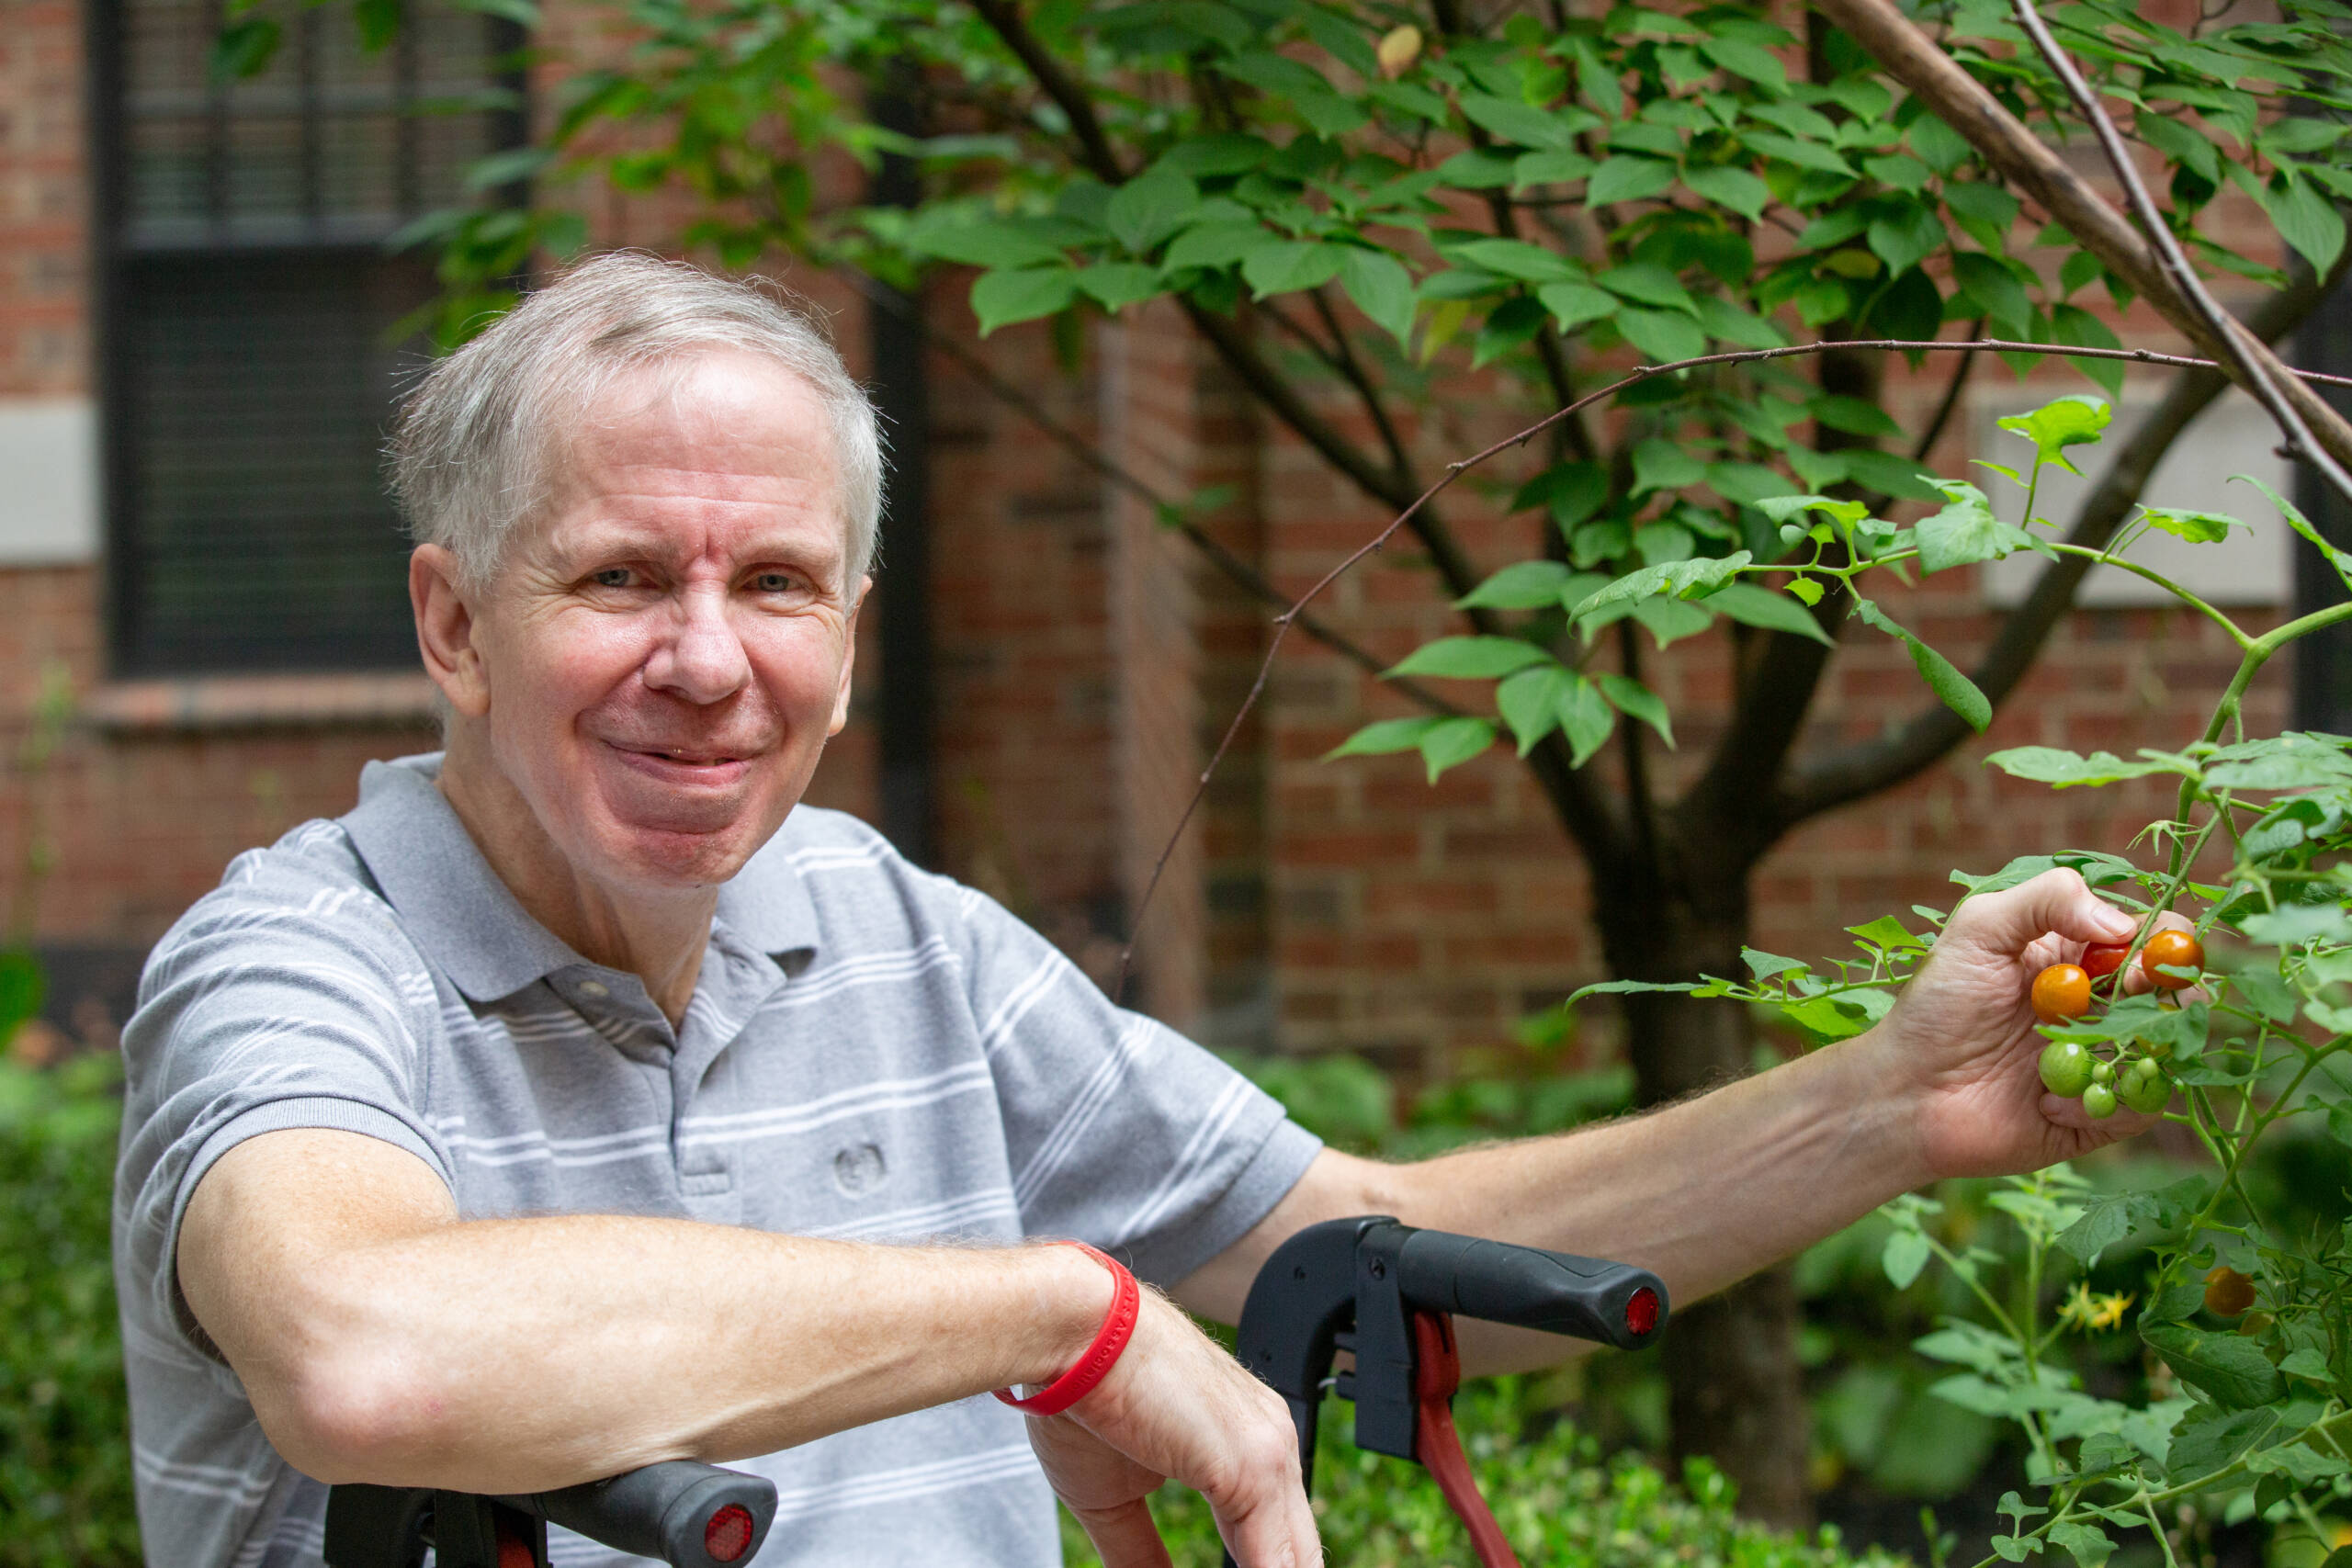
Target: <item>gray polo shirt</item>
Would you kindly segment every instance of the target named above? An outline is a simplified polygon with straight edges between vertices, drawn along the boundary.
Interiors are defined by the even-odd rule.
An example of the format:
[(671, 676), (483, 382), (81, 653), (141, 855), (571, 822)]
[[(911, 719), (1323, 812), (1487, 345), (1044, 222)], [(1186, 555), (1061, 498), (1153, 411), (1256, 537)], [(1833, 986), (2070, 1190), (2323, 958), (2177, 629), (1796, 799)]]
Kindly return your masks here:
[[(142, 1533), (157, 1568), (318, 1564), (325, 1493), (272, 1450), (235, 1375), (204, 1346), (176, 1292), (172, 1258), (185, 1203), (211, 1163), (242, 1140), (278, 1128), (334, 1128), (377, 1137), (413, 1153), (447, 1185), (465, 1218), (587, 1212), (675, 1216), (799, 1235), (885, 1239), (1079, 1236), (1125, 1258), (1147, 1279), (1175, 1281), (1246, 1233), (1299, 1178), (1319, 1145), (1240, 1076), (1159, 1023), (1115, 1008), (1049, 944), (980, 893), (911, 867), (854, 818), (803, 807), (724, 889), (695, 997), (674, 1031), (634, 976), (585, 962), (531, 919), (494, 874), (434, 784), (437, 755), (367, 767), (356, 809), (242, 856), (153, 950), (123, 1043), (130, 1074), (114, 1234)], [(778, 1522), (758, 1563), (955, 1568), (1058, 1562), (1052, 1503), (1016, 1414), (982, 1394), (748, 1461), (780, 1488)], [(557, 1531), (557, 1564), (634, 1562)]]

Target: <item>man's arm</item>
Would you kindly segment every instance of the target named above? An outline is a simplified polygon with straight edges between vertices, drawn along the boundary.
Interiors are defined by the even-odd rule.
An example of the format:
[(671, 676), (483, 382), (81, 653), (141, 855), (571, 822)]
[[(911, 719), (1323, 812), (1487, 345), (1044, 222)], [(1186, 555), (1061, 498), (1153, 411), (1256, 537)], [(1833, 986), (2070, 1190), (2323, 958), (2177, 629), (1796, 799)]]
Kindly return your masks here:
[[(190, 1309), (243, 1382), (266, 1436), (289, 1462), (314, 1478), (507, 1493), (571, 1484), (662, 1460), (743, 1458), (996, 1387), (1051, 1380), (1086, 1350), (1111, 1303), (1112, 1277), (1073, 1247), (914, 1248), (818, 1241), (675, 1220), (588, 1215), (460, 1223), (445, 1186), (418, 1158), (379, 1139), (325, 1130), (266, 1133), (231, 1149), (201, 1179), (184, 1220), (175, 1267)], [(1183, 1480), (1208, 1495), (1240, 1560), (1255, 1568), (1316, 1560), (1286, 1410), (1172, 1307), (1148, 1292), (1131, 1347), (1102, 1384), (1053, 1426), (1074, 1471), (1113, 1464)], [(1114, 1499), (1097, 1524), (1138, 1545), (1112, 1562), (1152, 1563), (1132, 1527), (1138, 1500)]]
[[(1391, 1166), (1327, 1151), (1261, 1225), (1178, 1286), (1177, 1298), (1202, 1314), (1233, 1322), (1259, 1265), (1289, 1234), (1320, 1220), (1361, 1213), (1392, 1213), (1406, 1223), (1634, 1263), (1659, 1273), (1679, 1305), (1714, 1292), (1844, 1226), (1895, 1194), (1945, 1176), (2035, 1169), (2146, 1128), (2155, 1118), (2126, 1114), (2090, 1123), (2077, 1102), (2044, 1094), (2035, 1066), (2042, 1045), (2027, 999), (2033, 974), (2090, 940), (2113, 940), (2129, 931), (2129, 918), (2096, 898), (2072, 871), (1963, 902), (1893, 1011), (1868, 1033), (1646, 1115), (1562, 1135), (1476, 1149), (1412, 1165)], [(1556, 1337), (1464, 1325), (1465, 1359), (1486, 1372), (1556, 1361), (1575, 1347)]]

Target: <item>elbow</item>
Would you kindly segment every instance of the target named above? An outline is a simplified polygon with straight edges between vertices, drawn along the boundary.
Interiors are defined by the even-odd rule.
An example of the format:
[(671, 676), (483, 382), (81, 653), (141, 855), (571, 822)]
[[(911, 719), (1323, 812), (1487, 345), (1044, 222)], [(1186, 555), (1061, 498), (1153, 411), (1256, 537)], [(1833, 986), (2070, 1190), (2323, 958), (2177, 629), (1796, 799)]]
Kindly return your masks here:
[(329, 1485), (356, 1483), (392, 1485), (430, 1484), (452, 1449), (448, 1400), (431, 1374), (388, 1345), (321, 1350), (300, 1358), (274, 1377), (248, 1381), (248, 1390), (263, 1431), (282, 1457), (303, 1474)]

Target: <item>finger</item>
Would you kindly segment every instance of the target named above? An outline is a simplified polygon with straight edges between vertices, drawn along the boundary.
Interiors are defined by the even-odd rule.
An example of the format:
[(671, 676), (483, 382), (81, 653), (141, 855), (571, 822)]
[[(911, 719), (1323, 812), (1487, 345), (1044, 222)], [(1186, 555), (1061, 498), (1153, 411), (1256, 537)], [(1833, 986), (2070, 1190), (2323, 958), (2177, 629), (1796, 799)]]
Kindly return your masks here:
[(2132, 935), (2135, 923), (2130, 915), (2095, 896), (2076, 871), (2062, 868), (2046, 872), (2016, 887), (1966, 899), (1953, 916), (1946, 935), (1957, 935), (1991, 952), (2021, 953), (2034, 942), (2052, 932), (2078, 942), (2122, 941)]
[(1219, 1531), (1240, 1568), (1314, 1568), (1322, 1562), (1320, 1544), (1311, 1511), (1301, 1489), (1292, 1488), (1296, 1494), (1295, 1506), (1290, 1500), (1262, 1505), (1246, 1512), (1228, 1512), (1212, 1507)]
[(1109, 1508), (1070, 1508), (1102, 1561), (1103, 1568), (1170, 1568), (1170, 1559), (1145, 1500), (1140, 1497)]
[(2081, 1100), (2045, 1092), (2039, 1102), (2041, 1112), (2048, 1121), (2060, 1127), (2093, 1133), (2116, 1140), (2139, 1135), (2163, 1121), (2162, 1113), (2141, 1113), (2120, 1108), (2105, 1120), (2093, 1120), (2084, 1108)]

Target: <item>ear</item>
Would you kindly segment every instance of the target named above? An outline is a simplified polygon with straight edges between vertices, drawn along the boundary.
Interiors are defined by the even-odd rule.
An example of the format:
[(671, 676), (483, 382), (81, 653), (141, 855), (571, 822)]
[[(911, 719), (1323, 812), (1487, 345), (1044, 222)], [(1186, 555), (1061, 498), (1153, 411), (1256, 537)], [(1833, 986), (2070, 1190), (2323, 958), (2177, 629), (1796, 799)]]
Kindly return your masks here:
[(827, 729), (828, 737), (838, 735), (845, 726), (849, 717), (859, 613), (873, 584), (870, 575), (863, 579), (843, 627), (844, 647), (835, 706)]
[(409, 570), (410, 595), (424, 667), (459, 716), (477, 719), (488, 712), (491, 694), (486, 669), (474, 641), (474, 610), (460, 587), (457, 558), (450, 551), (437, 545), (419, 545), (412, 553)]

